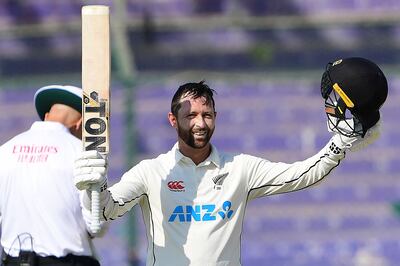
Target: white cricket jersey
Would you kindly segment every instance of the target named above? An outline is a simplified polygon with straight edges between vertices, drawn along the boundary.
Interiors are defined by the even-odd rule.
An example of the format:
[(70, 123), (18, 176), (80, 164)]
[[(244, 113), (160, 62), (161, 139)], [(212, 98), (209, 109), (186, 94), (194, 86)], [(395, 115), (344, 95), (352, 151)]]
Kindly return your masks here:
[(15, 137), (0, 147), (0, 199), (1, 243), (6, 253), (12, 256), (18, 256), (20, 250), (31, 250), (31, 243), (27, 233), (31, 234), (33, 250), (41, 256), (53, 255), (59, 257), (72, 253), (76, 255), (85, 255), (92, 256), (91, 242), (86, 229), (87, 225), (84, 220), (78, 192), (73, 182), (73, 162), (82, 149), (81, 141), (69, 133), (68, 129), (58, 122), (35, 122), (29, 130)]
[(213, 145), (210, 157), (197, 166), (191, 160), (180, 153), (177, 144), (169, 152), (150, 160), (144, 160), (124, 174), (118, 183), (109, 188), (113, 200), (109, 200), (103, 211), (107, 218), (114, 219), (122, 215), (138, 202), (141, 206), (147, 231), (148, 245), (147, 265), (179, 266), (188, 265), (202, 266), (207, 265), (240, 265), (240, 246), (242, 227), (246, 207), (249, 201), (258, 197), (300, 190), (321, 181), (335, 167), (344, 156), (344, 152), (334, 153), (328, 148), (329, 144), (317, 154), (309, 159), (291, 164), (270, 162), (264, 159), (244, 154), (230, 154), (219, 152)]

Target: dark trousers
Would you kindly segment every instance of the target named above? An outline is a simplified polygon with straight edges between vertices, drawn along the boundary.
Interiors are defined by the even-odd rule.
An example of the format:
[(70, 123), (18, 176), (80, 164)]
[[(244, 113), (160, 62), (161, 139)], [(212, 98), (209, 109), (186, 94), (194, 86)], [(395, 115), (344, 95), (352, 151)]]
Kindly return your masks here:
[(27, 266), (39, 266), (43, 265), (54, 266), (100, 266), (100, 263), (95, 259), (91, 257), (87, 256), (78, 256), (70, 254), (64, 257), (47, 256), (45, 257), (38, 256), (34, 254), (28, 254), (32, 252), (28, 252), (18, 257), (12, 257), (7, 255), (3, 258), (1, 266), (9, 266), (7, 265), (14, 266), (18, 266), (22, 265)]

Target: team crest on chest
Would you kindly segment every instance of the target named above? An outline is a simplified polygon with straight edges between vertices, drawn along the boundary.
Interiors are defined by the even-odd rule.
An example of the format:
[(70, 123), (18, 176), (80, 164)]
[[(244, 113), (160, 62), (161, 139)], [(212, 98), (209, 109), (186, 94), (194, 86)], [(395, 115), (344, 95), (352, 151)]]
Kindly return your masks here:
[(229, 174), (228, 172), (226, 173), (220, 174), (212, 178), (212, 179), (214, 183), (214, 189), (217, 190), (221, 190), (222, 188), (223, 183), (225, 179), (228, 175)]

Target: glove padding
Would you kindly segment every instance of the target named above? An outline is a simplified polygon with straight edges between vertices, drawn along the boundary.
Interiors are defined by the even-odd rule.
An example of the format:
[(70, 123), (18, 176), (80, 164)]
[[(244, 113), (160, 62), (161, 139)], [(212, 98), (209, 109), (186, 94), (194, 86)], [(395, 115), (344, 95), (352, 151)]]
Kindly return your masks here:
[(107, 188), (107, 158), (95, 150), (83, 151), (80, 156), (75, 160), (74, 167), (74, 182), (76, 187), (80, 190), (85, 190), (89, 189), (93, 186), (100, 186), (102, 191)]
[[(374, 126), (368, 129), (364, 137), (359, 136), (355, 137), (348, 137), (341, 134), (337, 131), (330, 128), (328, 123), (328, 131), (336, 133), (333, 138), (334, 143), (341, 149), (348, 149), (353, 152), (358, 151), (365, 148), (376, 141), (380, 137), (381, 129), (381, 124), (380, 119)], [(344, 132), (350, 132), (351, 130), (350, 128), (346, 128), (345, 122), (341, 128)]]

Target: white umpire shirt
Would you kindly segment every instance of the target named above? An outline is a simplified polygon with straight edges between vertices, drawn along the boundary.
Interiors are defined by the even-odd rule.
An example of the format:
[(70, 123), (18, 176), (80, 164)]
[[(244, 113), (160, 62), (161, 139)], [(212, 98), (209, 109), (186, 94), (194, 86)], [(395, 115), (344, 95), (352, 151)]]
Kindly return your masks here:
[(336, 167), (344, 156), (344, 151), (336, 152), (332, 143), (328, 143), (319, 153), (308, 159), (291, 164), (275, 163), (256, 157), (244, 154), (228, 154), (220, 152), (213, 146), (209, 158), (197, 165), (179, 152), (177, 144), (167, 153), (150, 160), (144, 160), (124, 174), (118, 183), (109, 188), (108, 197), (103, 202), (107, 203), (103, 211), (106, 219), (114, 219), (122, 215), (138, 202), (141, 206), (147, 231), (148, 245), (147, 265), (183, 265), (194, 265), (198, 266), (211, 265), (240, 265), (240, 240), (245, 209), (249, 201), (258, 197), (295, 191), (308, 187), (320, 181)]
[(81, 141), (69, 133), (68, 129), (60, 123), (54, 122), (41, 122), (34, 122), (29, 130), (18, 135), (0, 147), (0, 199), (1, 243), (6, 253), (12, 256), (18, 256), (20, 250), (33, 250), (41, 256), (47, 256), (51, 255), (59, 257), (71, 254), (93, 256), (90, 238), (87, 231), (87, 224), (84, 220), (78, 192), (73, 182), (73, 163), (82, 149)]

